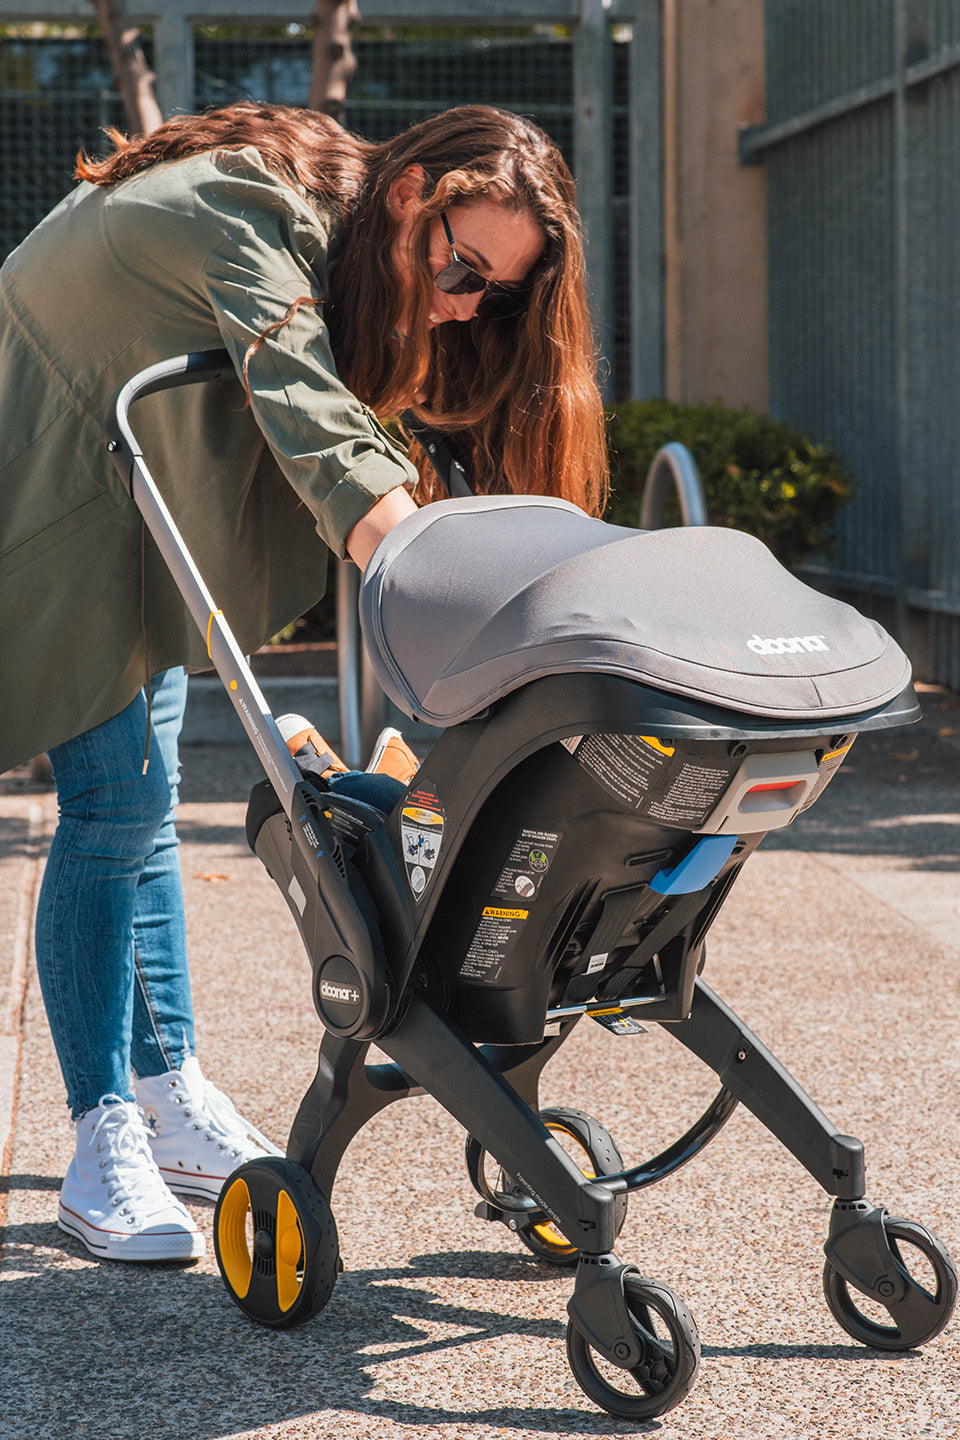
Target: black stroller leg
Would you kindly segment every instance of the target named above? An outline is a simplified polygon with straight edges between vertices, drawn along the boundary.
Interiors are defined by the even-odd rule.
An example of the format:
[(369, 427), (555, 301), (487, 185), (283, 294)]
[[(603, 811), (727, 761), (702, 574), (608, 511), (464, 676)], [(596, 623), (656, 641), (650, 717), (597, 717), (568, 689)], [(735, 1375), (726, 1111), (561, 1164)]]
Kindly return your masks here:
[[(325, 1033), (320, 1047), (317, 1072), (297, 1111), (287, 1146), (287, 1157), (310, 1172), (315, 1185), (329, 1200), (343, 1152), (371, 1117), (394, 1101), (423, 1091), (396, 1064), (366, 1064), (369, 1044)], [(480, 1050), (493, 1069), (507, 1077), (511, 1086), (535, 1112), (538, 1107), (538, 1091), (541, 1072), (574, 1025), (576, 1020), (565, 1023), (559, 1035), (532, 1046), (484, 1046)]]
[(543, 1069), (566, 1039), (580, 1017), (563, 1022), (559, 1034), (534, 1044), (522, 1046), (483, 1045), (479, 1047), (480, 1052), (496, 1071), (503, 1075), (526, 1103), (535, 1111), (539, 1109), (539, 1082)]
[(747, 1107), (800, 1162), (827, 1192), (844, 1200), (858, 1200), (865, 1194), (864, 1148), (859, 1140), (839, 1133), (824, 1114), (773, 1055), (706, 984), (697, 979), (692, 1013), (687, 1020), (664, 1027), (716, 1072), (726, 1089)]
[(614, 1191), (610, 1186), (590, 1183), (533, 1111), (488, 1060), (420, 997), (414, 998), (399, 1026), (379, 1042), (405, 1072), (414, 1076), (517, 1181), (532, 1198), (532, 1204), (555, 1222), (572, 1245), (589, 1254), (605, 1254), (612, 1250), (616, 1233)]
[[(834, 1199), (822, 1286), (829, 1308), (843, 1329), (860, 1342), (883, 1350), (904, 1351), (934, 1338), (948, 1323), (957, 1299), (957, 1276), (951, 1258), (935, 1235), (912, 1221), (892, 1217), (863, 1199), (866, 1180), (862, 1142), (840, 1134), (776, 1059), (703, 982), (698, 979), (691, 1018), (668, 1028), (692, 1051), (718, 1073), (725, 1088), (750, 1109)], [(911, 1252), (919, 1252), (934, 1280), (915, 1280), (908, 1267)], [(873, 1313), (863, 1313), (858, 1296), (864, 1296), (874, 1305)], [(890, 1323), (877, 1323), (878, 1306), (887, 1311)]]
[[(470, 1044), (420, 997), (414, 999), (399, 1026), (379, 1043), (404, 1070), (414, 1075), (497, 1161), (530, 1197), (531, 1210), (549, 1217), (580, 1252), (574, 1294), (569, 1303), (568, 1353), (580, 1384), (589, 1384), (593, 1372), (581, 1358), (592, 1346), (606, 1361), (631, 1373), (648, 1392), (642, 1399), (630, 1398), (625, 1409), (622, 1395), (605, 1384), (588, 1392), (613, 1413), (647, 1417), (671, 1408), (691, 1386), (700, 1356), (696, 1329), (682, 1302), (667, 1289), (641, 1277), (635, 1266), (622, 1264), (612, 1251), (617, 1231), (617, 1198), (627, 1188), (622, 1178), (598, 1184), (588, 1180), (539, 1118), (479, 1049)], [(658, 1306), (672, 1337), (667, 1352), (635, 1319), (627, 1296), (633, 1286), (640, 1315), (649, 1321), (649, 1305)], [(528, 1084), (539, 1072), (534, 1055), (530, 1056), (531, 1069), (518, 1071)], [(657, 1375), (647, 1382), (645, 1367), (651, 1365), (651, 1343), (656, 1351)], [(578, 1357), (575, 1365), (569, 1346)]]
[(287, 1158), (309, 1171), (315, 1185), (329, 1201), (340, 1161), (348, 1145), (367, 1121), (392, 1102), (420, 1091), (411, 1079), (394, 1064), (365, 1064), (369, 1045), (326, 1032), (321, 1043), (316, 1076), (301, 1102), (292, 1126), (287, 1148)]

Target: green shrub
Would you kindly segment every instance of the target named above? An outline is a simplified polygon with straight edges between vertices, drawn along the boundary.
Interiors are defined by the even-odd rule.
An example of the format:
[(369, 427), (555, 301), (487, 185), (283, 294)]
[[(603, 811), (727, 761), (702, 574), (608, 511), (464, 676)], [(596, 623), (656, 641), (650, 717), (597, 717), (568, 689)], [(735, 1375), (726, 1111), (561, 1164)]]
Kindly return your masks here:
[[(610, 523), (639, 527), (643, 490), (649, 467), (659, 449), (673, 440), (686, 445), (700, 470), (710, 523), (743, 530), (758, 536), (784, 564), (793, 568), (808, 556), (832, 549), (835, 515), (853, 489), (837, 455), (828, 446), (816, 444), (791, 426), (754, 412), (731, 410), (721, 404), (690, 406), (658, 400), (623, 402), (608, 412), (608, 438), (611, 466), (611, 499), (604, 517)], [(680, 523), (679, 505), (671, 501), (664, 523)]]

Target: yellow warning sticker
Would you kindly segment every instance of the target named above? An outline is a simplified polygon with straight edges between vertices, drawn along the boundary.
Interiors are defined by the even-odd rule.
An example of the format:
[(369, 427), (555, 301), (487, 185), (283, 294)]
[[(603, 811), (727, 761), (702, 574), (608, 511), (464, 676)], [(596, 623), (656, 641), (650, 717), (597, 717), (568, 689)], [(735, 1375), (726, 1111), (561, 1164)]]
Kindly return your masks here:
[(469, 983), (492, 984), (500, 983), (509, 959), (523, 932), (530, 910), (488, 907), (483, 910), (474, 935), (459, 971), (460, 978)]
[(404, 820), (417, 825), (442, 825), (444, 816), (440, 812), (413, 806), (405, 806), (402, 810), (402, 816)]
[(435, 788), (428, 782), (422, 782), (408, 797), (402, 808), (400, 824), (401, 841), (408, 882), (417, 902), (422, 899), (435, 873), (443, 837), (445, 815)]

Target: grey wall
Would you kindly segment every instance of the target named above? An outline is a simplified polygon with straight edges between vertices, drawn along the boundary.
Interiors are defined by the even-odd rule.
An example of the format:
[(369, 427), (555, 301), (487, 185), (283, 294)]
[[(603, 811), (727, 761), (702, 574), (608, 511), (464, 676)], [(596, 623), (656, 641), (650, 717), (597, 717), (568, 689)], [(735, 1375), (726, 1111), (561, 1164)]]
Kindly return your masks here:
[(960, 397), (957, 380), (960, 323), (960, 2), (950, 0), (767, 0), (767, 124), (743, 137), (743, 157), (766, 165), (768, 178), (770, 408), (775, 414), (835, 443), (858, 481), (856, 496), (841, 518), (838, 554), (819, 569), (824, 582), (849, 593), (896, 627), (922, 677), (960, 688)]

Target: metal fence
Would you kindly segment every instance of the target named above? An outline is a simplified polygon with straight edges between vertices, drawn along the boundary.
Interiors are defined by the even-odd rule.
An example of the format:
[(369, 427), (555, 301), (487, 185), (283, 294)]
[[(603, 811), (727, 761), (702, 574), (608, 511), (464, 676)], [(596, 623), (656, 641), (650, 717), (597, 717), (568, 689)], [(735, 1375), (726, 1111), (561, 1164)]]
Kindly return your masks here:
[(123, 124), (123, 105), (112, 91), (110, 68), (101, 39), (88, 34), (40, 39), (32, 36), (0, 37), (0, 235), (0, 258), (4, 257), (66, 191), (71, 181), (72, 163), (79, 148), (101, 148), (103, 126)]
[(840, 521), (838, 554), (819, 571), (825, 583), (848, 592), (895, 625), (922, 677), (960, 688), (960, 398), (956, 380), (960, 327), (960, 0), (767, 0), (766, 17), (768, 121), (741, 137), (742, 158), (767, 164), (769, 222), (770, 402), (773, 413), (833, 442), (845, 457), (858, 485)]
[[(347, 100), (345, 124), (372, 139), (384, 138), (423, 116), (459, 103), (491, 103), (532, 116), (555, 138), (577, 176), (604, 383), (610, 396), (660, 394), (662, 387), (662, 245), (660, 215), (660, 0), (455, 0), (426, 0), (416, 12), (408, 0), (366, 0), (355, 48), (360, 65)], [(103, 151), (102, 126), (125, 123), (99, 34), (90, 23), (90, 7), (71, 0), (0, 4), (0, 256), (5, 255), (68, 189), (76, 150)], [(166, 0), (151, 13), (128, 8), (141, 26), (165, 114), (242, 98), (302, 105), (309, 93), (312, 34), (304, 21), (311, 7), (246, 0)]]

